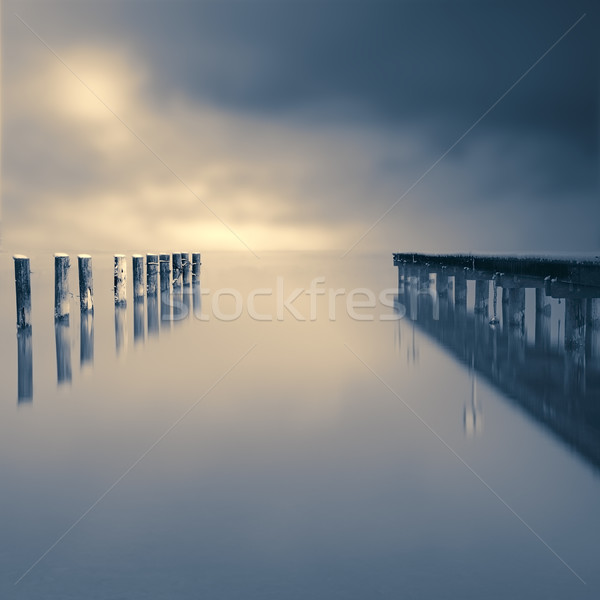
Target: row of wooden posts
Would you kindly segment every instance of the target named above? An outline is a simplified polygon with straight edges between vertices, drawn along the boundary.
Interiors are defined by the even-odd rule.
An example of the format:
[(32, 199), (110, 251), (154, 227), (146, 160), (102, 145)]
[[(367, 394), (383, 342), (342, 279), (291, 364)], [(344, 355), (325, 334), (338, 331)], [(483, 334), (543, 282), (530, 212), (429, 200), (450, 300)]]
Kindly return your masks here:
[[(155, 296), (159, 290), (163, 292), (200, 283), (201, 261), (201, 253), (175, 253), (147, 254), (145, 258), (146, 268), (146, 275), (144, 279), (144, 255), (132, 255), (133, 291), (134, 298), (142, 298), (146, 292), (148, 296)], [(14, 255), (17, 316), (17, 330), (31, 328), (31, 301), (30, 258), (20, 255)], [(55, 256), (55, 299), (54, 314), (56, 320), (67, 319), (70, 312), (70, 296), (68, 275), (70, 267), (70, 256), (58, 252)], [(90, 255), (80, 254), (78, 260), (80, 310), (83, 315), (94, 311), (92, 260)], [(127, 256), (117, 253), (114, 257), (114, 300), (116, 305), (126, 305), (127, 293)]]

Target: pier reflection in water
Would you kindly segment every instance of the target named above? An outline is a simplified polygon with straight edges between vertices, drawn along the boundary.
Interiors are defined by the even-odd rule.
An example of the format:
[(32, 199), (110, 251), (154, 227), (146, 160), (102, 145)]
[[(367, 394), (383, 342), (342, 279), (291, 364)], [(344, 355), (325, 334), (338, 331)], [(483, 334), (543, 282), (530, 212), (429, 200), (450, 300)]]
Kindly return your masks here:
[[(403, 307), (418, 329), (434, 339), (448, 351), (471, 369), (472, 387), (470, 402), (465, 404), (464, 421), (466, 434), (477, 433), (483, 417), (477, 398), (477, 377), (483, 377), (541, 422), (596, 466), (600, 467), (600, 364), (598, 350), (600, 335), (600, 287), (583, 283), (561, 283), (551, 275), (544, 277), (506, 275), (496, 272), (457, 267), (422, 265), (396, 260), (399, 271), (398, 305)], [(551, 331), (553, 302), (559, 309), (564, 308), (562, 341), (559, 334), (553, 342)], [(530, 324), (526, 319), (526, 291), (529, 287), (535, 294), (534, 318)], [(467, 310), (467, 285), (470, 280), (475, 282), (473, 310)], [(533, 335), (528, 335), (528, 326), (534, 329)]]

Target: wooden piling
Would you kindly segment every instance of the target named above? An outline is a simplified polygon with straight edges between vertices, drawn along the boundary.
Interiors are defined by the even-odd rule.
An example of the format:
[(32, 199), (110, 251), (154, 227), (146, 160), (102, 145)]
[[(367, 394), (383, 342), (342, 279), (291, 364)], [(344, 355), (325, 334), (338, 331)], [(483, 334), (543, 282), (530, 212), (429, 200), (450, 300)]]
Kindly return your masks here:
[(133, 291), (134, 299), (142, 297), (143, 298), (145, 290), (144, 279), (144, 256), (137, 254), (132, 256), (133, 285)]
[(31, 293), (30, 270), (30, 259), (21, 255), (14, 255), (16, 298), (17, 320), (17, 329), (21, 330), (26, 329), (31, 327)]
[(186, 252), (181, 252), (182, 266), (182, 278), (184, 286), (191, 286), (192, 277), (190, 257), (190, 254)]
[(201, 253), (192, 253), (192, 280), (193, 284), (200, 284), (201, 266)]
[(127, 279), (126, 256), (122, 254), (116, 254), (114, 257), (114, 301), (116, 305), (126, 305), (126, 283)]
[(489, 280), (483, 279), (477, 279), (475, 282), (475, 297), (474, 312), (478, 314), (488, 315), (489, 309)]
[(182, 257), (181, 253), (173, 253), (172, 258), (172, 270), (173, 288), (179, 288), (182, 283)]
[(157, 254), (150, 253), (146, 255), (146, 265), (147, 287), (147, 293), (148, 297), (156, 295), (158, 290), (158, 276), (159, 260)]
[(170, 290), (170, 254), (166, 253), (160, 253), (160, 288), (161, 292)]
[(70, 304), (69, 281), (68, 277), (70, 266), (70, 259), (67, 254), (59, 253), (54, 254), (55, 270), (55, 308), (54, 312), (55, 320), (68, 320), (70, 312)]
[(80, 299), (80, 310), (82, 314), (89, 313), (93, 313), (94, 308), (93, 299), (92, 259), (90, 255), (84, 254), (78, 256), (79, 293)]

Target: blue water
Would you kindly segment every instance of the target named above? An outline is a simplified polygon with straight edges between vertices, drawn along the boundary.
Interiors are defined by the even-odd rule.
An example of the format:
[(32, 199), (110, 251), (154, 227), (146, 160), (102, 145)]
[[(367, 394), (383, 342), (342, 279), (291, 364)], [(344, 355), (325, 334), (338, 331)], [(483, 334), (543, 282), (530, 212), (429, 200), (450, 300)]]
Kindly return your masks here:
[[(178, 301), (177, 321), (161, 322), (157, 332), (148, 331), (146, 311), (135, 335), (133, 300), (115, 327), (110, 256), (94, 255), (95, 300), (93, 360), (81, 360), (78, 298), (72, 298), (70, 326), (61, 335), (62, 376), (58, 382), (56, 334), (53, 319), (53, 257), (32, 256), (32, 397), (19, 400), (12, 257), (0, 254), (0, 382), (0, 597), (20, 599), (123, 599), (196, 598), (218, 599), (577, 598), (600, 598), (600, 480), (598, 467), (583, 438), (599, 359), (587, 356), (588, 396), (566, 393), (568, 428), (561, 433), (556, 404), (529, 409), (477, 368), (477, 351), (470, 361), (456, 355), (422, 327), (423, 312), (413, 321), (393, 299), (398, 277), (390, 255), (355, 256), (342, 260), (335, 254), (264, 254), (260, 260), (243, 253), (203, 254), (201, 312), (191, 293)], [(550, 341), (554, 359), (561, 360), (561, 305), (554, 301)], [(533, 345), (531, 296), (528, 292), (526, 344)], [(370, 305), (348, 312), (349, 291), (359, 289), (353, 299)], [(288, 310), (278, 299), (278, 285), (284, 299), (304, 289)], [(306, 295), (314, 279), (325, 295)], [(490, 336), (487, 320), (476, 334)], [(71, 269), (71, 290), (77, 289), (76, 271)], [(474, 329), (464, 330), (467, 347)]]

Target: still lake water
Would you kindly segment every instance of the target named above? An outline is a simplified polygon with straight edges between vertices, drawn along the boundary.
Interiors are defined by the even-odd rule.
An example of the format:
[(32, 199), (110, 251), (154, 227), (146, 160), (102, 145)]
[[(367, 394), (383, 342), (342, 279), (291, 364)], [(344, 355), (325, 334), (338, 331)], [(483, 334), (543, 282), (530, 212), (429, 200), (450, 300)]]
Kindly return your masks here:
[[(380, 302), (380, 291), (397, 288), (398, 276), (390, 255), (339, 257), (333, 254), (265, 254), (258, 260), (244, 252), (203, 254), (201, 312), (192, 295), (178, 301), (187, 317), (155, 324), (131, 302), (116, 321), (112, 297), (112, 257), (94, 254), (95, 311), (92, 340), (80, 345), (90, 326), (80, 327), (77, 297), (72, 300), (70, 327), (55, 331), (53, 319), (53, 257), (32, 257), (32, 398), (19, 402), (12, 257), (0, 254), (0, 382), (0, 597), (20, 599), (214, 599), (527, 598), (599, 598), (600, 590), (600, 471), (594, 450), (594, 427), (585, 420), (596, 416), (598, 357), (586, 358), (590, 382), (585, 396), (568, 395), (535, 408), (539, 382), (520, 394), (531, 401), (527, 408), (519, 404), (518, 377), (503, 387), (503, 370), (487, 376), (477, 368), (479, 345), (469, 345), (470, 336), (502, 341), (502, 327), (451, 318), (447, 329), (438, 327), (423, 313), (392, 320), (405, 312), (390, 293)], [(549, 343), (554, 353), (545, 366), (554, 374), (561, 355), (561, 305), (554, 301)], [(376, 293), (375, 307), (357, 308), (353, 319), (345, 307), (350, 289), (367, 288)], [(315, 278), (326, 295), (300, 296), (292, 304), (298, 315), (277, 303), (298, 288), (308, 289)], [(526, 349), (534, 344), (535, 320), (528, 294)], [(462, 334), (462, 358), (437, 340)], [(76, 267), (71, 270), (71, 291), (77, 287)], [(237, 293), (243, 313), (235, 319)], [(252, 307), (251, 290), (261, 290)]]

